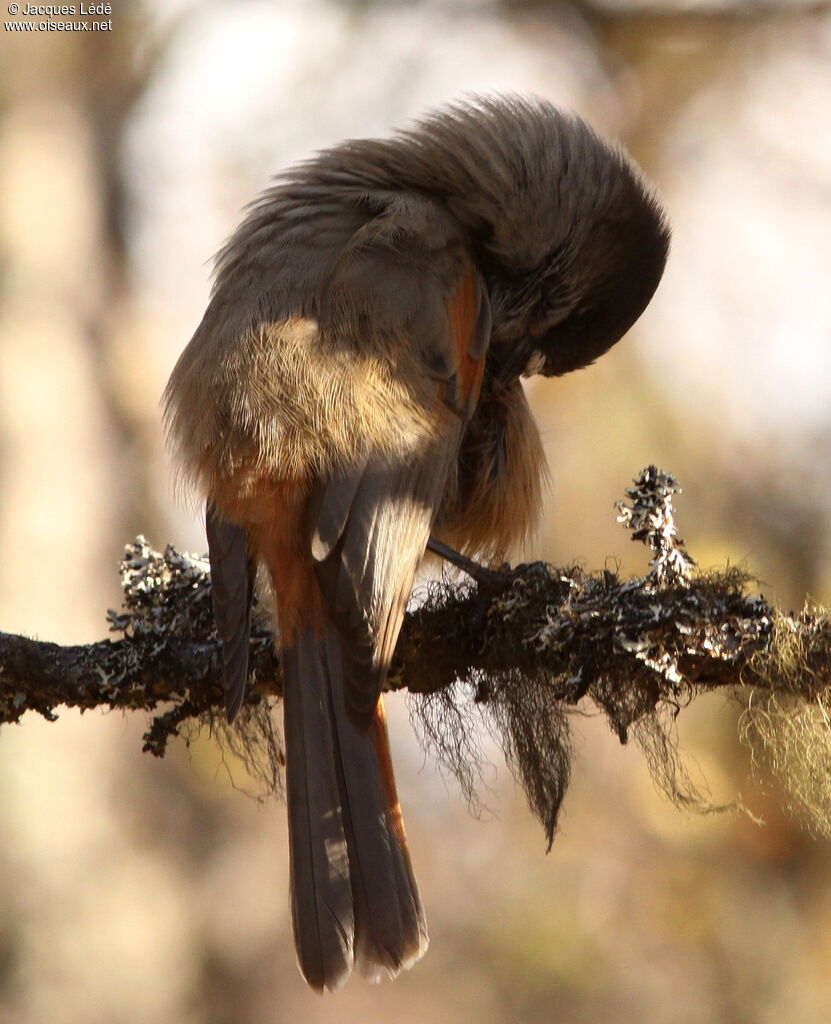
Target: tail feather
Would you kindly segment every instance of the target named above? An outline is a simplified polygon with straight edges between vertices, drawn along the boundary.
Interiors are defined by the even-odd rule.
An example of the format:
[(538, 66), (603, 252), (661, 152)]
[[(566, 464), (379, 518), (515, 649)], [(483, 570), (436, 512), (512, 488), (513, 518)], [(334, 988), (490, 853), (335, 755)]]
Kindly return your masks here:
[(408, 943), (404, 967), (409, 967), (425, 953), (429, 942), (426, 919), (411, 861), (408, 844), (396, 788), (388, 736), (383, 698), (379, 699), (374, 725), (375, 732), (374, 741), (385, 796), (387, 825), (393, 847), (401, 854), (395, 860), (399, 881), (399, 891), (409, 893), (414, 919), (409, 919), (407, 935)]
[(412, 866), (394, 781), (383, 704), (381, 698), (371, 734), (384, 795), (384, 816), (394, 879), (393, 884), (401, 925), (398, 945), (392, 962), (379, 956), (377, 934), (362, 931), (360, 914), (357, 918), (355, 948), (355, 964), (358, 971), (371, 981), (380, 981), (385, 976), (393, 977), (402, 970), (412, 966), (426, 951), (428, 944), (426, 920)]
[[(340, 636), (335, 627), (327, 623), (322, 634), (307, 628), (297, 635), (294, 645), (284, 652), (287, 777), (291, 839), (293, 916), (298, 954), (304, 975), (315, 988), (333, 988), (345, 980), (352, 963), (371, 980), (394, 975), (417, 960), (427, 947), (427, 935), (424, 915), (414, 876), (396, 798), (382, 709), (370, 727), (359, 725), (347, 710)], [(338, 876), (334, 894), (331, 879), (322, 877), (328, 860)], [(337, 911), (333, 916), (320, 912), (335, 894)], [(345, 908), (341, 856), (347, 872), (348, 904)], [(336, 864), (324, 845), (335, 838)], [(337, 956), (338, 941), (350, 956)], [(324, 821), (333, 823), (331, 832), (320, 826)]]
[[(367, 727), (356, 722), (347, 705), (339, 654), (331, 655), (338, 650), (339, 639), (330, 636), (327, 648), (330, 653), (330, 681), (342, 796), (355, 904), (355, 958), (357, 967), (369, 977), (394, 976), (423, 953), (424, 919), (417, 888), (411, 869), (404, 835), (395, 829), (377, 745), (378, 735), (374, 722)], [(382, 737), (386, 745), (386, 728)]]
[(311, 988), (335, 990), (347, 979), (353, 964), (354, 913), (348, 854), (335, 762), (325, 666), (317, 641), (306, 631), (298, 636), (296, 644), (283, 650), (284, 698), (284, 726), (286, 753), (286, 778), (289, 830), (293, 929), (300, 967)]

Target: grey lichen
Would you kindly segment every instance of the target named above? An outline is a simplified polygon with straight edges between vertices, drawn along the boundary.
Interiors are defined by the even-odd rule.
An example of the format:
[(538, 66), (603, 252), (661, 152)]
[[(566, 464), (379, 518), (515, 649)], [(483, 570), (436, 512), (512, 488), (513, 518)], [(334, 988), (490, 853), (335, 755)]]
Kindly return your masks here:
[(619, 512), (618, 521), (632, 531), (632, 540), (645, 543), (652, 548), (654, 556), (644, 583), (658, 586), (678, 584), (683, 585), (688, 581), (695, 566), (695, 561), (685, 549), (683, 540), (677, 536), (672, 496), (682, 492), (674, 476), (651, 465), (641, 471), (632, 488), (626, 489), (625, 493), (632, 503), (617, 502), (615, 506)]
[(107, 615), (111, 631), (134, 637), (155, 635), (163, 637), (174, 635), (182, 638), (205, 639), (214, 633), (208, 557), (179, 552), (169, 544), (162, 554), (152, 549), (144, 536), (140, 535), (126, 547), (119, 568), (124, 605), (120, 611), (108, 610)]

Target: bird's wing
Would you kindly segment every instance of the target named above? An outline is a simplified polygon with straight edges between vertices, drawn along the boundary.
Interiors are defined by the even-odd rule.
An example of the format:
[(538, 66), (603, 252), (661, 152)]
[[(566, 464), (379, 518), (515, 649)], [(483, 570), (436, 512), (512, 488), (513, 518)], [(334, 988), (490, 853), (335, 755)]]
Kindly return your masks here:
[[(341, 633), (347, 706), (359, 721), (371, 720), (394, 649), (413, 582), (446, 489), (453, 476), (461, 437), (479, 394), (490, 331), (490, 311), (486, 290), (471, 262), (462, 266), (443, 303), (442, 323), (437, 327), (435, 294), (424, 294), (422, 306), (430, 320), (421, 325), (417, 316), (409, 318), (410, 346), (422, 352), (423, 372), (433, 380), (436, 439), (407, 461), (375, 457), (347, 467), (316, 485), (309, 506), (311, 548), (325, 607)], [(424, 291), (439, 287), (422, 276), (418, 286)], [(379, 280), (386, 279), (378, 267)], [(401, 275), (399, 254), (398, 281)]]
[(214, 615), (222, 646), (224, 675), (226, 712), (229, 723), (234, 720), (243, 702), (248, 670), (253, 573), (246, 547), (245, 534), (242, 528), (223, 519), (209, 501), (206, 508), (206, 531), (208, 541)]

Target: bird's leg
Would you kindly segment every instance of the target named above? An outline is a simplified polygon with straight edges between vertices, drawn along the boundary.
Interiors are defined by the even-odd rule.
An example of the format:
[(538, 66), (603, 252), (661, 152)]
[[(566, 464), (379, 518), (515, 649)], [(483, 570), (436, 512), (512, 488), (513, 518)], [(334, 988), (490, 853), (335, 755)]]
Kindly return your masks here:
[(426, 548), (463, 571), (479, 584), (494, 584), (504, 582), (504, 575), (489, 569), (470, 559), (433, 537), (430, 537)]

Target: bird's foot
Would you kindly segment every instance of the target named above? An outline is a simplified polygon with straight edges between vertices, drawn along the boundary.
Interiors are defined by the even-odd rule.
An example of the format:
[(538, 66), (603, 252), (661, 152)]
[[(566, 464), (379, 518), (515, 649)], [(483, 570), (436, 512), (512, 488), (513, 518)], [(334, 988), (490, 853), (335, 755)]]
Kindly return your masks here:
[(434, 537), (430, 537), (426, 548), (460, 569), (481, 585), (488, 585), (493, 586), (505, 583), (505, 574), (492, 570), (463, 555)]

